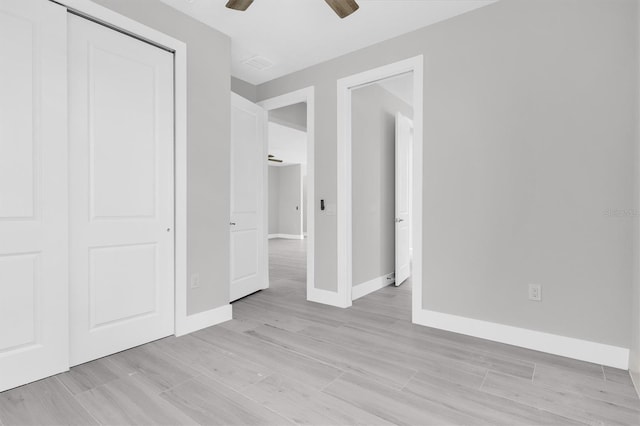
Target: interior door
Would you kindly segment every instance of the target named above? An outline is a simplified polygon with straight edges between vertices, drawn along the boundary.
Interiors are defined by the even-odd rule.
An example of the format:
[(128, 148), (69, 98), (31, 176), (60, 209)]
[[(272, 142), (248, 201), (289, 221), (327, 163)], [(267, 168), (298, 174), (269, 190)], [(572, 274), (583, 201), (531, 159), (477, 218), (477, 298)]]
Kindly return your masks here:
[(5, 390), (67, 370), (68, 362), (67, 174), (66, 91), (66, 9), (49, 1), (29, 0), (0, 0), (0, 392)]
[(268, 276), (266, 214), (266, 172), (267, 164), (266, 141), (266, 113), (262, 108), (239, 96), (232, 93), (231, 104), (231, 156), (230, 235), (231, 261), (230, 300), (233, 301), (260, 290), (268, 287)]
[(173, 71), (173, 54), (152, 45), (77, 16), (69, 15), (69, 108), (70, 144), (70, 262), (71, 273), (70, 348), (71, 365), (75, 365), (174, 334), (174, 298)]
[(411, 164), (412, 121), (398, 112), (396, 119), (395, 173), (395, 212), (395, 285), (399, 287), (410, 275), (410, 247), (411, 243), (410, 226), (410, 210), (411, 190), (410, 186)]

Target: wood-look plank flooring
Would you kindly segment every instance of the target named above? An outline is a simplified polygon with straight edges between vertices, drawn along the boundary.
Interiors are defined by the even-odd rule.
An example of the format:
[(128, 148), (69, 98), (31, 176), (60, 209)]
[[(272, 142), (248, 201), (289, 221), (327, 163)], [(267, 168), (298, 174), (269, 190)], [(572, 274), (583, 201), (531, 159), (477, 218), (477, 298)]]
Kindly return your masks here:
[(59, 375), (0, 394), (0, 425), (127, 425), (131, 424), (202, 425), (441, 425), (445, 424), (490, 425), (640, 424), (640, 402), (635, 393), (628, 372), (410, 324), (411, 291), (409, 282), (399, 288), (388, 287), (354, 302), (354, 306), (346, 310), (305, 302), (305, 241), (270, 240), (271, 288), (234, 303), (234, 320), (181, 338), (170, 337), (86, 364)]

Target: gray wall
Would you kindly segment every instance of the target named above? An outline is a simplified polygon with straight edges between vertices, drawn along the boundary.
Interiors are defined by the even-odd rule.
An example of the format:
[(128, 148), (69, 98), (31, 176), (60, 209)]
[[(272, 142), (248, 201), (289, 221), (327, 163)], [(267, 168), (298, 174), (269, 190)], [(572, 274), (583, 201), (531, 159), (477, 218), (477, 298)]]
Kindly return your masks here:
[(393, 273), (395, 268), (395, 122), (396, 113), (400, 112), (409, 117), (413, 116), (411, 107), (378, 85), (370, 85), (352, 91), (352, 183), (353, 187), (352, 204), (352, 273), (354, 286)]
[(303, 176), (302, 180), (303, 188), (303, 233), (307, 234), (307, 180), (306, 165), (303, 171)]
[(307, 112), (306, 103), (303, 102), (276, 109), (269, 111), (269, 121), (296, 129), (302, 131), (306, 131), (307, 123)]
[(269, 234), (284, 234), (300, 236), (302, 233), (301, 216), (302, 212), (302, 174), (301, 165), (276, 166), (269, 166)]
[[(638, 76), (637, 93), (637, 100), (635, 114), (639, 118), (636, 130), (636, 151), (634, 157), (636, 161), (636, 172), (634, 178), (636, 185), (634, 193), (634, 202), (635, 214), (633, 221), (635, 228), (633, 233), (635, 237), (634, 246), (634, 276), (632, 294), (632, 336), (630, 360), (630, 369), (636, 385), (636, 390), (640, 390), (640, 221), (640, 113), (640, 25), (638, 25), (637, 42), (636, 49), (638, 60), (636, 74)], [(637, 22), (640, 22), (640, 3), (636, 4)]]
[(279, 233), (279, 203), (280, 197), (279, 193), (280, 183), (280, 167), (274, 166), (268, 166), (268, 180), (269, 178), (268, 187), (268, 233), (270, 235)]
[(196, 289), (187, 288), (188, 314), (193, 314), (228, 304), (229, 300), (229, 216), (230, 164), (219, 158), (229, 158), (230, 154), (230, 41), (228, 37), (156, 0), (93, 0), (119, 13), (167, 34), (186, 43), (188, 48), (188, 235), (188, 274), (200, 273), (201, 287)]
[[(316, 96), (316, 197), (336, 205), (336, 79), (419, 54), (425, 54), (424, 133), (423, 306), (432, 310), (620, 346), (631, 346), (631, 291), (633, 263), (633, 221), (605, 216), (605, 210), (628, 207), (635, 191), (636, 100), (637, 88), (637, 19), (634, 0), (511, 0), (503, 1), (258, 86), (258, 99), (265, 99), (314, 84)], [(315, 280), (317, 288), (336, 290), (336, 216), (316, 210)], [(527, 284), (542, 284), (542, 302), (527, 301)]]
[(257, 87), (245, 81), (232, 76), (230, 81), (231, 87), (231, 91), (255, 103), (257, 100)]
[(301, 167), (299, 164), (280, 167), (280, 187), (279, 210), (279, 233), (293, 235), (302, 235), (302, 230), (301, 216), (302, 212), (302, 176)]

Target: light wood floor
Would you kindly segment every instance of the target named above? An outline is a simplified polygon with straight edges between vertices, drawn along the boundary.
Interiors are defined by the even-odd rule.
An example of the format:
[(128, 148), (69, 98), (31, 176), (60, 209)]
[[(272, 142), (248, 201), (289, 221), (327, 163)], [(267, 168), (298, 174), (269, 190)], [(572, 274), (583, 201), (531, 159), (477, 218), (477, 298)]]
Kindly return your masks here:
[(181, 338), (171, 337), (74, 368), (69, 372), (0, 394), (0, 423), (5, 426), (23, 424), (167, 424), (272, 425), (307, 424), (321, 425), (456, 424), (472, 425), (595, 424), (640, 424), (640, 405), (627, 372), (418, 326), (410, 324), (410, 286), (388, 287), (355, 302), (352, 308), (345, 310), (305, 302), (305, 266), (304, 241), (271, 240), (271, 288), (234, 303), (234, 320)]

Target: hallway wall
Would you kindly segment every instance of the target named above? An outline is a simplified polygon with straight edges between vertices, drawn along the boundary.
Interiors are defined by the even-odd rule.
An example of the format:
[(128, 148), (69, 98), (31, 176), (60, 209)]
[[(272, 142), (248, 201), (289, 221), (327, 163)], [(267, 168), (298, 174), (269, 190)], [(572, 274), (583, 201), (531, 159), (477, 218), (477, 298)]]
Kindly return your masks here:
[(269, 235), (278, 235), (301, 236), (303, 233), (302, 222), (303, 205), (302, 180), (302, 170), (301, 165), (276, 166), (269, 166)]

